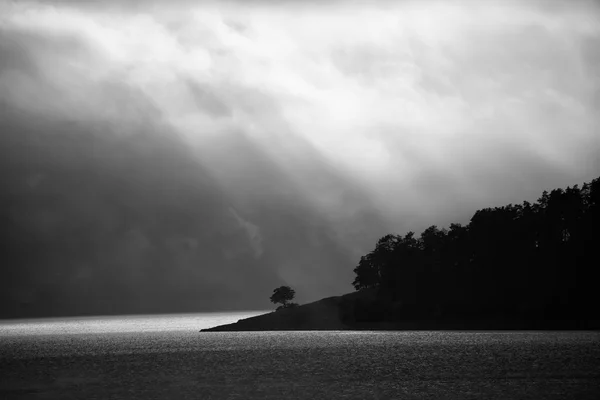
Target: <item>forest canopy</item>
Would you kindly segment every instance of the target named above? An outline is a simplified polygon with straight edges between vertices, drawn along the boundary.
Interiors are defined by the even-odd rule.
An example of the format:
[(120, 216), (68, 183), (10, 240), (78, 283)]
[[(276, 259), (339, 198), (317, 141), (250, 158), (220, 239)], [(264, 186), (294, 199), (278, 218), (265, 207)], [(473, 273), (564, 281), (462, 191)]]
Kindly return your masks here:
[(536, 203), (509, 204), (503, 207), (487, 208), (476, 211), (466, 226), (454, 223), (447, 228), (429, 227), (417, 237), (413, 231), (402, 235), (388, 234), (378, 240), (374, 249), (362, 257), (354, 270), (356, 275), (353, 284), (356, 290), (371, 289), (377, 291), (377, 301), (357, 305), (353, 318), (358, 321), (396, 321), (410, 319), (479, 318), (578, 320), (598, 319), (595, 304), (597, 285), (595, 279), (600, 249), (600, 177), (588, 183), (542, 193)]

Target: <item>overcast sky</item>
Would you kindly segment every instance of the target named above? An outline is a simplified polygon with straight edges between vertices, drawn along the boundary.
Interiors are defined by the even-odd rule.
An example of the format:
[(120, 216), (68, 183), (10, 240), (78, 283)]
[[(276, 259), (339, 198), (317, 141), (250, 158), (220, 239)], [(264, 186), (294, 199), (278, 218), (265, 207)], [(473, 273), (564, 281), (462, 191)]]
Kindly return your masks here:
[(283, 284), (295, 286), (300, 303), (351, 291), (352, 269), (380, 236), (467, 221), (478, 208), (536, 200), (542, 191), (589, 181), (600, 174), (600, 5), (591, 1), (314, 1), (251, 1), (213, 2), (177, 1), (0, 1), (0, 160), (2, 235), (7, 247), (2, 273), (0, 316), (165, 312), (268, 308), (271, 289)]

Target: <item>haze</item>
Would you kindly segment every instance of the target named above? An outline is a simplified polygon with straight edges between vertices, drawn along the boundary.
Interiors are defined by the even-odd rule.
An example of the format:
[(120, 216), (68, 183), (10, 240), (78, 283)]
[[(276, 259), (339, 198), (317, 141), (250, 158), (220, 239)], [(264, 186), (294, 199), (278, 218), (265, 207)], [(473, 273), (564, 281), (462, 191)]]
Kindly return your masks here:
[(151, 313), (267, 309), (273, 287), (293, 285), (301, 303), (352, 291), (353, 268), (380, 236), (467, 221), (478, 208), (535, 200), (541, 191), (585, 182), (599, 176), (600, 157), (600, 6), (592, 1), (440, 1), (306, 2), (302, 1), (164, 2), (138, 0), (130, 2), (102, 1), (0, 2), (0, 212), (3, 255), (0, 276), (0, 317)]

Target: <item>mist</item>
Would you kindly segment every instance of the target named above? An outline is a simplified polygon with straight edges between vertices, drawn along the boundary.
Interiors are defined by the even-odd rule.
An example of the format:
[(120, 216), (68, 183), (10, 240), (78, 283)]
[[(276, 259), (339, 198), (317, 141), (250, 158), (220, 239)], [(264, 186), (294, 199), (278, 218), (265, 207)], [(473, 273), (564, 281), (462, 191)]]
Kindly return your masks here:
[(534, 200), (541, 191), (588, 181), (600, 172), (600, 11), (595, 2), (408, 2), (203, 2), (161, 2), (141, 1), (131, 2), (0, 2), (0, 207), (2, 250), (0, 277), (0, 317), (187, 312), (270, 308), (268, 297), (275, 286), (292, 285), (301, 303), (352, 291), (352, 269), (380, 236), (467, 221), (477, 208)]

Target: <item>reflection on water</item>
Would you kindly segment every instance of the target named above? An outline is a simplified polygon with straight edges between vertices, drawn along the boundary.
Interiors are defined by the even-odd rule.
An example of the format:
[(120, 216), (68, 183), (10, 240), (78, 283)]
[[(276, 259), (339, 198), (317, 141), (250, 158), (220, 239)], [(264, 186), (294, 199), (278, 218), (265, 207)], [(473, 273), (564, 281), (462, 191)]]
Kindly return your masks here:
[(47, 320), (9, 321), (0, 322), (0, 399), (120, 398), (133, 399), (182, 399), (186, 398), (217, 399), (415, 399), (419, 398), (468, 399), (596, 399), (600, 382), (600, 332), (363, 332), (198, 332), (201, 328), (234, 321), (256, 313), (222, 313), (158, 316), (75, 318)]
[(0, 320), (0, 336), (20, 335), (63, 334), (135, 332), (146, 332), (198, 330), (224, 324), (232, 323), (241, 319), (263, 314), (270, 311), (246, 311), (242, 312), (222, 312), (186, 314), (113, 316), (78, 317), (11, 320)]

